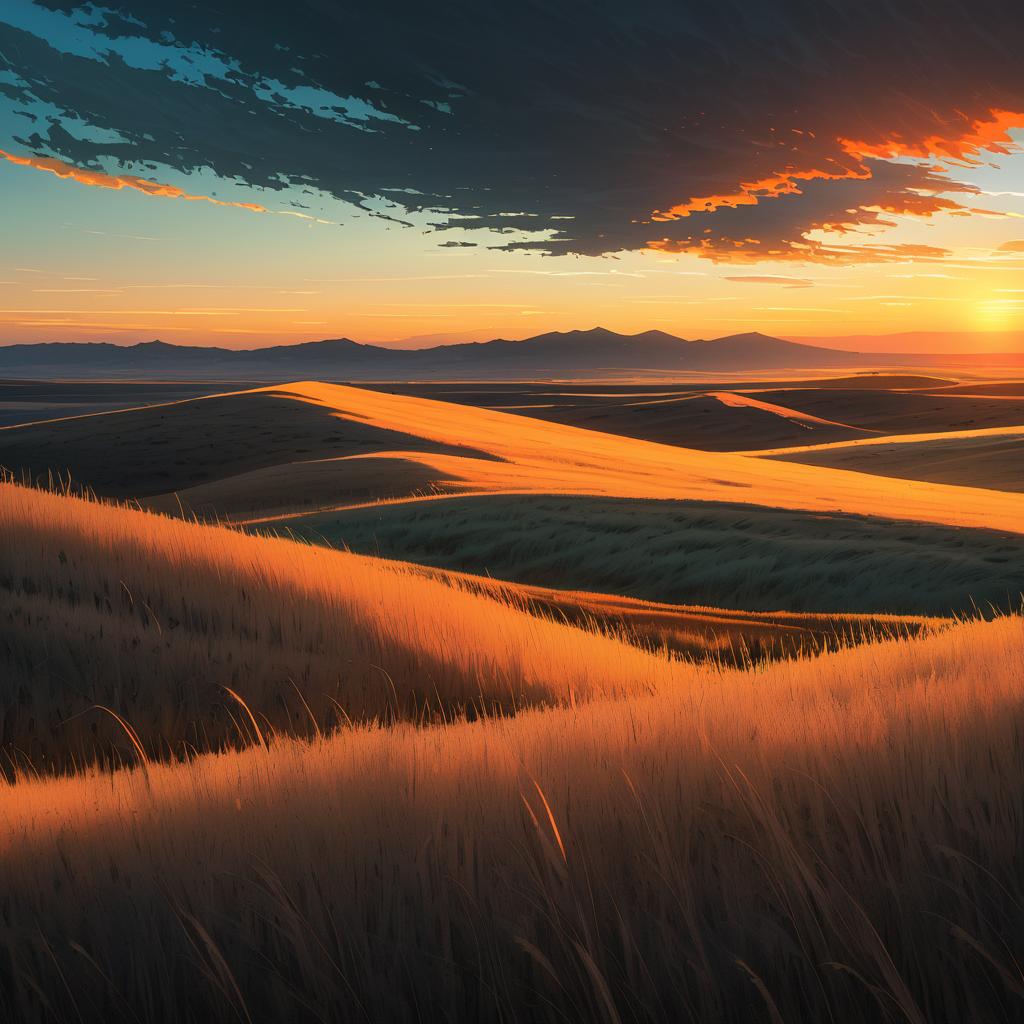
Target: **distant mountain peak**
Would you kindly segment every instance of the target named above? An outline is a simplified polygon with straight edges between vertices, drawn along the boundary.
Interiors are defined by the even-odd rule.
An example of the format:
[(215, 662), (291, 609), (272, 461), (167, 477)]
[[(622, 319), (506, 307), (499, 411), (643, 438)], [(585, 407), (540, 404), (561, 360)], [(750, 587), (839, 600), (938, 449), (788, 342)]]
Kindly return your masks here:
[(612, 345), (627, 348), (634, 347), (645, 342), (655, 341), (659, 342), (670, 341), (677, 344), (682, 344), (684, 340), (661, 331), (651, 330), (634, 334), (623, 334), (604, 327), (597, 326), (589, 329), (577, 329), (566, 331), (553, 331), (522, 340), (521, 345), (538, 345), (556, 343), (568, 343), (583, 346)]
[(716, 339), (713, 339), (717, 342), (732, 342), (745, 340), (756, 341), (780, 342), (781, 340), (757, 331), (743, 332)]

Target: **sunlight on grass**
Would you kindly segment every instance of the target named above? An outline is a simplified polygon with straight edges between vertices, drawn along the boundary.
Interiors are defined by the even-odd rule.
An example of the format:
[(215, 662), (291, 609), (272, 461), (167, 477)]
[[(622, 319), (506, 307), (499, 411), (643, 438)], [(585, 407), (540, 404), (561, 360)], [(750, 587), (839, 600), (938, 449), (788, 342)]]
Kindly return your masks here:
[(77, 1004), (114, 1016), (120, 1007), (143, 1008), (159, 992), (159, 1020), (322, 1020), (356, 1008), (361, 1019), (416, 1020), (426, 1005), (434, 1016), (497, 1020), (825, 1020), (933, 1020), (937, 1008), (959, 1020), (1011, 1019), (1020, 1009), (1024, 893), (1019, 868), (1020, 746), (1024, 636), (1019, 618), (963, 625), (926, 639), (866, 645), (821, 659), (691, 679), (656, 693), (470, 723), (353, 728), (308, 744), (277, 736), (265, 747), (112, 774), (88, 771), (67, 779), (24, 781), (0, 791), (0, 837), (7, 881), (0, 961), (29, 981), (0, 998), (15, 1020), (74, 1019)]

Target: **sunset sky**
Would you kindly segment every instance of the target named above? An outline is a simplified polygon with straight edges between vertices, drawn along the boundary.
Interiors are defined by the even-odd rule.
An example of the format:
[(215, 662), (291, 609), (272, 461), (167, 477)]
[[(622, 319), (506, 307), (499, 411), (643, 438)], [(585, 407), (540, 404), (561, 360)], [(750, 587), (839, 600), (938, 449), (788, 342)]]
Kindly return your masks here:
[(2, 0), (0, 24), (0, 343), (65, 340), (163, 341), (245, 347), (344, 336), (363, 341), (486, 339), (602, 325), (625, 333), (657, 328), (694, 339), (757, 330), (791, 338), (920, 332), (983, 332), (975, 348), (1024, 347), (1024, 22), (1004, 0), (850, 4), (733, 0), (696, 11), (661, 2), (490, 5), (450, 4), (442, 21), (424, 4), (353, 5), (252, 3), (110, 2), (100, 6), (48, 0)]

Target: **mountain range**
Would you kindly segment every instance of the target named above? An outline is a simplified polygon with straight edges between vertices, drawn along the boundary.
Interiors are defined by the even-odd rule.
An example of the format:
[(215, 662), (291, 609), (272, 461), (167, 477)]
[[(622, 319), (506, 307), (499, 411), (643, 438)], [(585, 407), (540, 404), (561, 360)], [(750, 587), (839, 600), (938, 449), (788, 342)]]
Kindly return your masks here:
[(497, 340), (404, 350), (359, 343), (346, 338), (245, 350), (176, 345), (155, 341), (124, 346), (107, 343), (58, 342), (0, 346), (0, 377), (23, 379), (36, 377), (84, 379), (129, 377), (147, 379), (295, 380), (299, 379), (348, 380), (470, 379), (491, 380), (598, 377), (610, 374), (675, 373), (711, 373), (848, 368), (863, 366), (921, 365), (933, 361), (949, 362), (952, 357), (849, 352), (782, 340), (759, 333), (739, 334), (708, 341), (689, 341), (655, 330), (626, 336), (600, 327), (589, 330), (545, 333), (522, 341)]

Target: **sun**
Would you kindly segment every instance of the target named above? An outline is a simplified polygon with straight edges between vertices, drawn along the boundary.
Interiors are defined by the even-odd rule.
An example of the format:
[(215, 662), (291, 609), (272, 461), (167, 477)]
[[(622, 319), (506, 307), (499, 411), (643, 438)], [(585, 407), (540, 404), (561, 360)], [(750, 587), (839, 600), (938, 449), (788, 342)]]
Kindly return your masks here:
[(974, 325), (978, 331), (995, 332), (1005, 332), (1024, 327), (1024, 292), (1016, 296), (992, 294), (975, 302), (971, 308)]

